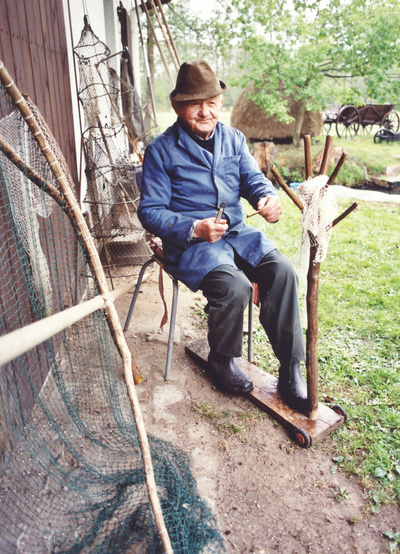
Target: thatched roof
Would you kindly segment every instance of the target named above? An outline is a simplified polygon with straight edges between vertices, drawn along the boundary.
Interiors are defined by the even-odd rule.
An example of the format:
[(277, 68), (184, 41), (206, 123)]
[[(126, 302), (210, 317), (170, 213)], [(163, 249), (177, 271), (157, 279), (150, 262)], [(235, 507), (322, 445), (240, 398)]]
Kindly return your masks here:
[[(247, 91), (243, 91), (235, 103), (233, 109), (231, 117), (231, 125), (243, 132), (249, 142), (260, 140), (263, 141), (274, 139), (289, 140), (293, 137), (294, 125), (294, 120), (289, 124), (282, 123), (275, 118), (267, 116), (263, 110), (247, 97)], [(305, 135), (316, 136), (320, 135), (322, 131), (323, 120), (321, 112), (310, 112), (306, 111), (301, 131), (301, 138)], [(295, 118), (299, 107), (299, 103), (293, 100), (289, 100), (290, 115)]]

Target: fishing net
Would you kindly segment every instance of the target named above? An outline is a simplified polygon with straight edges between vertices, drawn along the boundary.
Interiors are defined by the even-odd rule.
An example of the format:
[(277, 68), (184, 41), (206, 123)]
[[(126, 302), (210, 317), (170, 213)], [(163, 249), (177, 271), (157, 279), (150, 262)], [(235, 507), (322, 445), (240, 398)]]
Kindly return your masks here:
[(97, 242), (103, 264), (110, 278), (133, 275), (135, 265), (141, 264), (149, 258), (151, 254), (147, 245), (144, 231), (136, 215), (140, 195), (141, 165), (144, 149), (150, 138), (150, 133), (145, 133), (143, 112), (147, 109), (142, 106), (133, 83), (133, 72), (129, 53), (126, 48), (121, 54), (121, 73), (120, 77), (110, 66), (110, 50), (93, 32), (86, 19), (78, 45), (74, 49), (79, 69), (79, 98), (83, 108), (85, 127), (83, 134), (83, 141), (86, 164), (87, 190), (85, 205), (88, 209), (90, 230)]
[[(148, 486), (140, 419), (132, 407), (118, 336), (110, 320), (112, 313), (111, 309), (98, 310), (25, 353), (0, 367), (0, 551), (5, 553), (150, 552), (165, 552)], [(1, 336), (96, 297), (103, 286), (88, 247), (89, 239), (82, 234), (82, 225), (76, 220), (68, 190), (55, 175), (22, 115), (5, 92), (3, 66), (0, 61), (0, 203), (0, 269), (1, 275), (0, 310)], [(152, 466), (164, 520), (174, 552), (222, 552), (224, 545), (209, 507), (198, 494), (187, 456), (173, 445), (154, 437), (149, 437)], [(65, 170), (63, 159), (45, 124), (40, 121), (48, 144)], [(68, 173), (66, 179), (73, 185)]]
[(310, 257), (310, 247), (315, 248), (315, 256), (312, 263), (320, 263), (325, 260), (327, 253), (332, 230), (332, 226), (337, 210), (337, 203), (333, 188), (327, 185), (328, 179), (328, 175), (321, 175), (307, 180), (298, 187), (296, 192), (303, 205), (300, 246), (295, 260), (295, 264), (299, 278), (299, 293), (302, 310), (302, 320), (304, 325), (306, 325), (306, 313), (305, 306), (307, 287), (307, 274), (309, 269)]

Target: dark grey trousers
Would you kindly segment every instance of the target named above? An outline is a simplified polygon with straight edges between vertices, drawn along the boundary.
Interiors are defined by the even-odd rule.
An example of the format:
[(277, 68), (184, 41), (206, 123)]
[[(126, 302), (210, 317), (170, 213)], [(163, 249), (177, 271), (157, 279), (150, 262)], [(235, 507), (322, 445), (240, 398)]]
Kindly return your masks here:
[(296, 274), (290, 260), (275, 249), (265, 256), (256, 267), (252, 267), (238, 256), (234, 259), (237, 267), (222, 265), (207, 274), (200, 284), (200, 288), (207, 300), (205, 310), (208, 315), (208, 340), (211, 349), (227, 357), (240, 357), (242, 353), (242, 342), (244, 311), (249, 303), (253, 282), (258, 284), (260, 301), (260, 322), (265, 330), (274, 352), (283, 368), (290, 368), (292, 364), (305, 359), (304, 340), (300, 317), (297, 286), (298, 282)]

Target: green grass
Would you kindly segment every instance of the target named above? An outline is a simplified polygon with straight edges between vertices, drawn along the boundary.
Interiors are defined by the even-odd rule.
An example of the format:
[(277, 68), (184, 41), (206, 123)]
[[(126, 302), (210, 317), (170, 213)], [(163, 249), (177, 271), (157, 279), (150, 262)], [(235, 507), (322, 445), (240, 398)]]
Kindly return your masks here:
[(347, 152), (349, 161), (353, 160), (366, 167), (370, 175), (377, 175), (384, 174), (388, 166), (400, 166), (400, 143), (396, 142), (388, 143), (384, 142), (376, 144), (373, 141), (373, 137), (378, 127), (374, 127), (372, 133), (366, 136), (357, 136), (350, 140), (341, 139), (334, 137), (334, 146), (340, 146)]
[[(335, 453), (341, 452), (340, 468), (360, 477), (369, 496), (372, 510), (377, 512), (381, 503), (400, 500), (400, 244), (399, 225), (400, 209), (398, 205), (361, 203), (357, 209), (333, 229), (326, 260), (321, 265), (319, 291), (319, 338), (327, 337), (318, 345), (319, 384), (320, 400), (328, 404), (340, 404), (349, 415), (346, 424), (330, 435), (331, 440), (316, 444)], [(281, 251), (292, 259), (298, 246), (300, 233), (300, 212), (287, 196), (281, 192), (284, 215), (278, 224), (269, 225), (260, 217), (254, 217), (248, 222), (263, 229)], [(256, 334), (255, 352), (258, 359), (264, 360), (269, 372), (278, 366), (259, 329)], [(351, 203), (339, 200), (339, 214)], [(327, 335), (340, 325), (339, 330)]]
[[(373, 140), (374, 130), (371, 135), (363, 136), (357, 136), (350, 140), (334, 138), (333, 145), (344, 149), (347, 154), (347, 160), (334, 183), (359, 187), (372, 178), (384, 175), (388, 166), (400, 166), (400, 142), (374, 144)], [(297, 149), (292, 145), (278, 145), (277, 150), (276, 164), (281, 174), (287, 182), (304, 180), (304, 152), (303, 147)], [(311, 149), (313, 161), (323, 149), (325, 142), (325, 137), (313, 137)], [(328, 173), (332, 172), (334, 167), (333, 162)]]

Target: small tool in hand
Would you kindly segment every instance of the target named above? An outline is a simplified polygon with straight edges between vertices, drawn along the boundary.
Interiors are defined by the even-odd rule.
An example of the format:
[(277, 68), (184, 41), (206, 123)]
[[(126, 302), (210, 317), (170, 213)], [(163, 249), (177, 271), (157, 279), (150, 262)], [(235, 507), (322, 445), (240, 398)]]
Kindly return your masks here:
[(224, 212), (225, 206), (225, 202), (222, 202), (218, 211), (215, 221), (215, 223), (219, 223), (221, 219)]
[(261, 211), (262, 210), (259, 210), (257, 211), (247, 215), (246, 217), (249, 218), (254, 216), (255, 215), (259, 214)]

